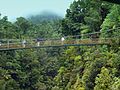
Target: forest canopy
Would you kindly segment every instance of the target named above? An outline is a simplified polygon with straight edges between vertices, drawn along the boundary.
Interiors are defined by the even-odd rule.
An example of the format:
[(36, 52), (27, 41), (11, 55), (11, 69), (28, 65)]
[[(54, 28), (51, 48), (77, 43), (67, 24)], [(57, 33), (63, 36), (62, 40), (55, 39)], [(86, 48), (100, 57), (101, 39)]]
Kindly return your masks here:
[[(66, 14), (64, 18), (58, 17), (60, 16), (50, 14), (46, 15), (39, 15), (33, 16), (26, 18), (22, 17), (18, 17), (15, 22), (10, 22), (6, 16), (0, 19), (0, 39), (18, 39), (43, 38), (58, 38), (62, 36), (75, 35), (79, 35), (96, 32), (103, 32), (99, 35), (98, 39), (107, 38), (112, 38), (112, 45), (85, 46), (78, 46), (60, 47), (42, 48), (36, 49), (18, 50), (4, 51), (0, 51), (0, 90), (120, 90), (120, 5), (106, 2), (101, 0), (78, 0), (73, 2), (70, 6), (66, 11)], [(106, 31), (113, 29), (110, 33)], [(80, 37), (81, 40), (84, 37)]]

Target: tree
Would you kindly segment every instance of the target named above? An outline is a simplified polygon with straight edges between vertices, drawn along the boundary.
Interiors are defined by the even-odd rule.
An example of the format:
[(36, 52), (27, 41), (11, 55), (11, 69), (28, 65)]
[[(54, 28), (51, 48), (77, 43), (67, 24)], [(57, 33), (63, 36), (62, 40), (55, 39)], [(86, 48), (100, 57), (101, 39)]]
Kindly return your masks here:
[(109, 9), (109, 5), (99, 0), (78, 0), (76, 1), (75, 1), (71, 4), (69, 9), (66, 10), (67, 13), (65, 17), (62, 21), (62, 31), (63, 35), (79, 35), (91, 32), (100, 31), (100, 27), (102, 23), (104, 20), (104, 19), (108, 13)]
[(15, 27), (10, 21), (9, 23), (7, 16), (5, 16), (1, 19), (0, 20), (0, 37), (1, 39), (5, 39), (12, 38), (10, 39), (16, 38), (16, 34), (15, 30), (16, 32)]
[[(113, 37), (115, 37), (117, 35), (118, 37), (118, 35), (113, 33), (117, 31), (114, 31), (114, 29), (117, 30), (119, 29), (116, 29), (120, 27), (120, 6), (116, 5), (113, 5), (110, 11), (110, 12), (105, 19), (102, 25), (101, 26), (102, 29), (100, 30), (103, 32), (101, 36), (104, 37), (110, 37), (108, 38)], [(107, 32), (107, 30), (110, 30), (108, 29), (113, 29), (113, 31)], [(118, 34), (119, 34), (119, 33), (118, 32)]]
[[(21, 38), (24, 38), (24, 37), (29, 37), (29, 33), (28, 33), (30, 30), (32, 26), (32, 24), (26, 19), (22, 17), (17, 18), (17, 21), (14, 23), (15, 25), (17, 30), (16, 31), (19, 35), (18, 35), (19, 37), (17, 37), (21, 39)], [(20, 35), (20, 36), (19, 36)]]
[(109, 71), (107, 68), (103, 67), (102, 66), (101, 72), (102, 73), (98, 74), (98, 78), (97, 76), (95, 82), (96, 84), (94, 88), (94, 90), (113, 90), (111, 87), (113, 83), (112, 81), (113, 81)]

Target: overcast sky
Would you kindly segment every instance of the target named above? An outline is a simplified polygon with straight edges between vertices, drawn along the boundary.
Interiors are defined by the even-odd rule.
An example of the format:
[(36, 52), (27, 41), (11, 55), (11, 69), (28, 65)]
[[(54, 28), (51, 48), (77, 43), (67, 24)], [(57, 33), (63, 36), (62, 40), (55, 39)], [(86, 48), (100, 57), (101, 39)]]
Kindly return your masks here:
[(17, 17), (22, 16), (27, 16), (33, 14), (37, 14), (43, 11), (50, 11), (60, 15), (60, 16), (64, 16), (65, 14), (66, 9), (70, 6), (69, 5), (75, 0), (0, 0), (0, 12), (2, 15), (3, 16), (8, 16), (9, 20), (13, 20)]

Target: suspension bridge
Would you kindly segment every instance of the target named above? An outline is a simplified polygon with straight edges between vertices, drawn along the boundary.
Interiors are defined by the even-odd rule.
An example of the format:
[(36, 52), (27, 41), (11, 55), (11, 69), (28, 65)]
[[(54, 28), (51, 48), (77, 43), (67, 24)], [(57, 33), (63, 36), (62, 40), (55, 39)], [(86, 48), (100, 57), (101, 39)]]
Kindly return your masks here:
[[(95, 33), (81, 34), (83, 35), (68, 36), (64, 37), (63, 40), (61, 38), (57, 39), (44, 39), (40, 40), (34, 39), (23, 39), (25, 40), (17, 39), (0, 39), (0, 51), (7, 50), (14, 50), (23, 49), (38, 48), (54, 47), (59, 47), (74, 46), (88, 46), (103, 45), (111, 45), (112, 43), (112, 38), (99, 38), (99, 37), (101, 33), (102, 32), (93, 32)], [(88, 38), (83, 38), (82, 40), (82, 37), (86, 37)], [(107, 32), (111, 31), (113, 30), (109, 30)]]

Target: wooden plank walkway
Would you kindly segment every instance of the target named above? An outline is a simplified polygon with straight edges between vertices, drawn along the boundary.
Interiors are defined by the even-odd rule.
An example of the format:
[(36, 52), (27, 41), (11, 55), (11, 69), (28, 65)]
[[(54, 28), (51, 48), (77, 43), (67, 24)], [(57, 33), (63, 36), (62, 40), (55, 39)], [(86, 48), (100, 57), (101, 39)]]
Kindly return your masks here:
[(94, 39), (75, 39), (60, 41), (62, 40), (49, 40), (39, 41), (35, 41), (35, 39), (33, 40), (34, 39), (29, 40), (29, 39), (25, 42), (27, 43), (24, 43), (23, 45), (22, 40), (17, 40), (19, 39), (15, 40), (16, 39), (12, 40), (4, 40), (4, 42), (0, 44), (0, 49), (1, 51), (6, 50), (14, 50), (23, 49), (38, 48), (54, 47), (59, 47), (74, 46), (88, 46), (103, 45), (107, 45), (112, 43), (111, 39), (110, 38), (106, 39), (101, 39), (98, 38)]

